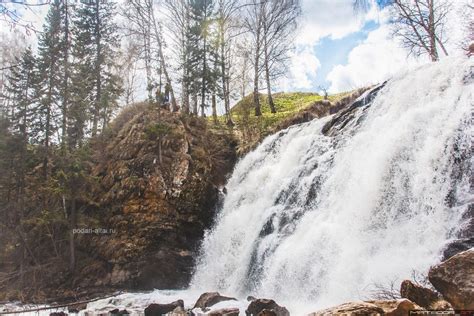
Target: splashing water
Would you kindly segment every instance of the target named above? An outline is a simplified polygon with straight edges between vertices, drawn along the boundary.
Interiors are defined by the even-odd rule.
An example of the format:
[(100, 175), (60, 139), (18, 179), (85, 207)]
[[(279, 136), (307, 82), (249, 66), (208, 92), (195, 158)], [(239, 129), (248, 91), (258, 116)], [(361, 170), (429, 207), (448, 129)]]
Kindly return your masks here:
[(316, 120), (287, 129), (265, 139), (261, 145), (238, 163), (227, 185), (228, 194), (214, 228), (206, 235), (202, 248), (203, 255), (196, 269), (191, 288), (204, 291), (217, 290), (236, 295), (253, 295), (273, 298), (293, 309), (310, 311), (346, 301), (367, 298), (375, 286), (411, 277), (413, 271), (425, 272), (439, 260), (443, 247), (454, 238), (461, 224), (461, 217), (472, 197), (469, 172), (453, 178), (456, 156), (468, 154), (469, 171), (472, 164), (471, 140), (472, 128), (471, 120), (474, 89), (473, 64), (470, 60), (446, 59), (397, 76), (388, 82), (371, 103), (354, 108), (342, 126), (333, 126), (323, 134), (322, 129), (332, 118)]

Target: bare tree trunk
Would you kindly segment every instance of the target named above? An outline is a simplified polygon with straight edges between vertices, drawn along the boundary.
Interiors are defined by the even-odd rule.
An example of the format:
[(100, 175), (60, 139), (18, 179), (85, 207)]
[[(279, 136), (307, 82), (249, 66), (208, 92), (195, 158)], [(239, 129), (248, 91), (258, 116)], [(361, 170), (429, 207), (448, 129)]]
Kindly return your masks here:
[(274, 102), (272, 96), (271, 88), (270, 73), (269, 65), (268, 60), (269, 59), (268, 52), (268, 47), (267, 42), (265, 39), (264, 50), (264, 55), (265, 61), (264, 59), (265, 67), (265, 77), (266, 81), (267, 89), (268, 102), (271, 110), (271, 113), (276, 113), (276, 110)]
[(201, 116), (204, 117), (205, 117), (205, 110), (204, 112), (205, 107), (206, 87), (206, 77), (207, 67), (207, 63), (206, 41), (206, 37), (204, 37), (204, 46), (203, 65), (203, 75), (201, 79), (202, 80), (201, 91), (201, 105), (200, 103), (201, 111)]
[(92, 136), (96, 136), (98, 129), (98, 123), (100, 112), (102, 94), (101, 66), (101, 36), (99, 27), (100, 23), (99, 6), (100, 1), (95, 1), (95, 28), (94, 32), (95, 38), (95, 42), (97, 53), (95, 63), (96, 96), (95, 98), (94, 105), (93, 122), (92, 133), (91, 131)]
[(432, 61), (437, 61), (440, 59), (439, 58), (436, 46), (435, 24), (434, 19), (435, 19), (434, 14), (433, 0), (428, 0), (429, 11), (428, 24), (429, 41), (430, 47), (430, 54)]
[(69, 81), (69, 52), (70, 46), (69, 25), (68, 2), (64, 0), (64, 15), (65, 23), (64, 40), (65, 44), (64, 51), (64, 80), (62, 110), (62, 125), (61, 146), (63, 151), (67, 151), (67, 119), (68, 113), (69, 93), (69, 89), (68, 85)]
[(170, 102), (172, 107), (171, 108), (172, 112), (176, 112), (180, 109), (177, 104), (171, 79), (168, 72), (163, 51), (163, 40), (161, 36), (155, 16), (153, 8), (153, 1), (149, 2), (150, 10), (150, 14), (153, 23), (154, 31), (158, 46), (158, 50), (160, 62), (166, 81), (169, 85), (170, 89), (170, 94), (171, 98)]
[(153, 87), (151, 69), (151, 56), (149, 38), (148, 39), (146, 34), (144, 37), (144, 56), (146, 77), (147, 85), (148, 99), (149, 103), (152, 103), (153, 99), (153, 93), (152, 91)]
[(182, 110), (185, 114), (189, 114), (190, 110), (189, 101), (189, 95), (188, 86), (187, 84), (183, 79), (182, 84)]
[(70, 271), (72, 272), (75, 270), (76, 264), (75, 241), (75, 235), (73, 230), (76, 228), (77, 222), (77, 221), (76, 199), (72, 198), (71, 201), (70, 211), (69, 218), (70, 231), (69, 240), (69, 251), (70, 255), (69, 266)]
[[(261, 112), (259, 96), (259, 54), (258, 45), (256, 49), (257, 49), (255, 57), (254, 70), (254, 84), (253, 97), (253, 101), (255, 109), (255, 116), (261, 116)], [(259, 40), (258, 36), (256, 40)]]
[(217, 124), (217, 108), (216, 95), (214, 94), (213, 93), (211, 98), (212, 98), (211, 102), (212, 106), (212, 113), (214, 124)]
[(198, 114), (198, 98), (196, 93), (193, 93), (192, 97), (193, 105), (193, 115), (197, 116)]
[(224, 25), (223, 26), (224, 21), (221, 21), (219, 25), (220, 29), (220, 46), (221, 64), (220, 62), (221, 70), (221, 74), (223, 93), (224, 104), (226, 120), (227, 125), (231, 126), (235, 124), (233, 124), (230, 112), (229, 84), (229, 80), (227, 72), (226, 54), (225, 49), (225, 42), (226, 44)]
[(45, 139), (44, 143), (45, 147), (45, 151), (43, 163), (43, 176), (46, 181), (49, 177), (49, 166), (48, 168), (49, 160), (49, 152), (51, 132), (51, 117), (52, 95), (52, 82), (51, 75), (52, 77), (52, 72), (50, 69), (50, 80), (48, 94), (48, 101), (46, 117), (45, 132)]

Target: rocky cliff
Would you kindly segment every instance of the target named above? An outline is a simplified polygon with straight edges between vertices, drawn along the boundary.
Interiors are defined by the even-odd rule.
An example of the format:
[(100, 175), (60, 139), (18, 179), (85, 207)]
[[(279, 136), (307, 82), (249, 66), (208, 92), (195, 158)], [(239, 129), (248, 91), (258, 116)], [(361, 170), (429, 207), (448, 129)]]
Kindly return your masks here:
[(124, 287), (132, 289), (177, 288), (185, 286), (188, 282), (196, 253), (205, 229), (210, 228), (220, 193), (219, 188), (225, 184), (226, 175), (230, 173), (237, 158), (235, 152), (236, 142), (231, 134), (211, 132), (207, 127), (206, 120), (163, 111), (160, 118), (157, 109), (139, 105), (118, 117), (103, 148), (96, 148), (98, 160), (93, 172), (100, 185), (95, 193), (97, 211), (103, 214), (102, 227), (113, 230), (110, 234), (89, 236), (85, 235), (80, 236), (80, 243), (95, 257), (104, 259), (100, 264), (86, 267), (82, 274), (91, 277), (83, 281), (84, 285)]

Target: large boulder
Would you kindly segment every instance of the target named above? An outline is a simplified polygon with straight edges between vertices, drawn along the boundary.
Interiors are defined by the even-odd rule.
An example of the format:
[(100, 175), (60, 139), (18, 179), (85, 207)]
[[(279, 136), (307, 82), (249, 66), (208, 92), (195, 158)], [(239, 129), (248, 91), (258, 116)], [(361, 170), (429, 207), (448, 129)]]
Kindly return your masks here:
[(203, 310), (216, 304), (223, 301), (233, 300), (237, 300), (235, 298), (223, 296), (221, 295), (217, 292), (206, 292), (201, 295), (196, 302), (194, 306), (194, 308), (200, 308)]
[(354, 316), (361, 315), (384, 315), (384, 310), (380, 307), (372, 303), (362, 302), (349, 302), (333, 307), (312, 313), (307, 316), (315, 316), (338, 315), (342, 315), (342, 314)]
[(184, 304), (183, 300), (178, 300), (168, 304), (158, 304), (154, 303), (149, 305), (144, 311), (144, 315), (147, 316), (161, 316), (174, 311), (176, 308), (181, 307), (179, 308), (184, 308)]
[(472, 249), (462, 252), (439, 264), (431, 268), (428, 275), (430, 281), (438, 292), (440, 292), (447, 301), (452, 305), (454, 309), (459, 309), (474, 310), (474, 247)]
[(434, 291), (428, 288), (426, 288), (420, 285), (416, 284), (409, 280), (405, 280), (401, 283), (400, 294), (402, 298), (406, 298), (417, 304), (422, 307), (429, 309), (434, 305), (434, 303), (440, 300), (440, 295)]
[[(261, 316), (265, 315), (284, 316), (290, 316), (289, 312), (286, 308), (279, 305), (272, 299), (253, 299), (247, 308), (245, 312), (247, 316), (256, 316), (260, 315)], [(269, 314), (272, 313), (274, 314)]]

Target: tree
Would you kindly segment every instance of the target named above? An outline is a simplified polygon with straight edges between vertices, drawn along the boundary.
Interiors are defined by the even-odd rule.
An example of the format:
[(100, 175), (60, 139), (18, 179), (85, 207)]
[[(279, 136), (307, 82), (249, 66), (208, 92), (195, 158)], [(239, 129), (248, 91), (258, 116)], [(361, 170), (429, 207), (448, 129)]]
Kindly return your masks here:
[(299, 0), (265, 0), (261, 2), (263, 13), (263, 30), (262, 34), (263, 40), (263, 57), (265, 77), (267, 90), (268, 102), (272, 113), (276, 113), (275, 105), (272, 96), (271, 81), (277, 78), (284, 74), (283, 70), (288, 59), (288, 53), (292, 41), (290, 37), (296, 28), (296, 23), (297, 19), (300, 14), (300, 5)]
[(57, 111), (60, 107), (61, 99), (61, 88), (63, 83), (62, 70), (63, 46), (64, 48), (63, 36), (61, 36), (62, 28), (61, 24), (62, 20), (62, 9), (60, 1), (56, 0), (51, 4), (50, 9), (47, 15), (43, 31), (39, 39), (38, 48), (39, 52), (38, 63), (40, 77), (38, 79), (39, 84), (38, 95), (40, 101), (40, 105), (38, 109), (42, 124), (40, 129), (44, 134), (42, 143), (44, 148), (43, 161), (43, 170), (44, 178), (47, 179), (49, 175), (49, 168), (48, 166), (50, 153), (51, 139), (54, 132), (57, 128)]
[(92, 128), (91, 132), (92, 136), (96, 135), (101, 124), (102, 130), (106, 128), (113, 112), (117, 106), (117, 100), (121, 93), (121, 81), (117, 74), (115, 62), (119, 45), (119, 39), (117, 33), (117, 27), (114, 21), (115, 5), (113, 2), (95, 0), (82, 5), (76, 12), (76, 16), (74, 20), (75, 39), (74, 46), (84, 46), (76, 50), (84, 49), (84, 55), (82, 60), (75, 61), (88, 69), (92, 86), (92, 105), (90, 109), (92, 118)]
[(120, 62), (123, 66), (120, 71), (120, 77), (123, 78), (123, 100), (126, 105), (131, 104), (135, 102), (135, 96), (137, 88), (136, 84), (138, 73), (139, 51), (139, 46), (134, 37), (130, 37), (125, 43), (122, 49), (122, 53), (120, 57)]
[(21, 135), (25, 146), (29, 140), (31, 127), (34, 122), (35, 106), (37, 106), (36, 91), (37, 61), (30, 48), (28, 48), (22, 53), (21, 57), (17, 57), (15, 60), (16, 67), (12, 68), (11, 72), (7, 77), (6, 89), (10, 100), (14, 109), (11, 116), (12, 129)]
[(167, 11), (168, 19), (170, 23), (167, 24), (168, 30), (177, 36), (173, 37), (174, 41), (174, 49), (179, 57), (178, 64), (178, 70), (180, 70), (181, 94), (181, 104), (182, 112), (189, 114), (190, 112), (190, 96), (191, 90), (190, 86), (192, 82), (189, 74), (190, 68), (188, 64), (189, 62), (191, 51), (191, 13), (190, 0), (165, 0), (164, 5)]
[(445, 36), (445, 29), (446, 19), (451, 7), (449, 1), (421, 0), (393, 0), (392, 10), (395, 36), (401, 38), (403, 46), (408, 49), (410, 53), (419, 56), (427, 53), (431, 60), (435, 61), (439, 60), (439, 54), (438, 49), (440, 48), (445, 55), (449, 55), (444, 45), (446, 42)]
[(151, 17), (150, 19), (151, 14), (149, 11), (150, 8), (147, 2), (139, 0), (127, 0), (121, 14), (127, 19), (124, 27), (126, 31), (126, 36), (136, 39), (138, 51), (138, 55), (143, 61), (145, 66), (146, 82), (146, 87), (149, 103), (154, 102), (153, 91), (155, 85), (153, 77), (152, 53)]
[(83, 32), (82, 24), (84, 19), (74, 21), (72, 32), (74, 41), (71, 54), (73, 59), (71, 75), (71, 87), (70, 91), (71, 105), (68, 114), (68, 146), (71, 151), (81, 147), (86, 134), (86, 128), (87, 122), (91, 119), (91, 115), (94, 102), (94, 81), (92, 69), (94, 69), (93, 58), (92, 41), (91, 34), (87, 32)]
[(18, 27), (23, 28), (27, 34), (32, 32), (37, 33), (38, 31), (35, 27), (32, 22), (25, 20), (22, 14), (21, 15), (15, 7), (21, 6), (30, 9), (34, 7), (49, 5), (51, 1), (50, 0), (34, 2), (19, 1), (15, 1), (4, 1), (0, 2), (0, 20), (5, 22), (11, 29)]
[(241, 27), (238, 14), (238, 11), (241, 7), (238, 1), (234, 1), (218, 0), (217, 7), (217, 23), (218, 35), (218, 56), (220, 67), (221, 87), (227, 124), (227, 125), (232, 126), (234, 125), (230, 113), (231, 76), (232, 60), (232, 55), (235, 44), (235, 38), (241, 34)]
[(67, 150), (67, 136), (68, 114), (68, 109), (70, 105), (70, 93), (69, 89), (70, 77), (70, 51), (71, 47), (70, 24), (70, 20), (69, 7), (68, 0), (62, 0), (61, 3), (62, 15), (61, 13), (62, 21), (62, 31), (63, 35), (62, 44), (62, 61), (63, 63), (62, 68), (63, 74), (62, 89), (61, 93), (62, 95), (61, 116), (62, 114), (61, 127), (61, 144), (63, 151)]
[(263, 52), (262, 45), (263, 28), (264, 10), (264, 4), (266, 1), (261, 2), (260, 0), (250, 0), (244, 20), (244, 25), (251, 37), (251, 44), (253, 48), (253, 102), (255, 110), (255, 116), (261, 116), (261, 111), (259, 91), (259, 83), (261, 72), (261, 56)]
[(31, 138), (34, 138), (33, 129), (37, 134), (40, 129), (32, 127), (41, 119), (36, 116), (37, 98), (36, 100), (37, 70), (36, 66), (37, 61), (30, 48), (27, 48), (20, 57), (16, 58), (15, 62), (18, 66), (13, 69), (8, 77), (7, 88), (13, 109), (9, 127), (16, 139), (16, 144), (11, 148), (10, 157), (17, 156), (17, 161), (13, 168), (15, 174), (17, 202), (20, 214), (24, 214), (24, 203), (26, 183), (26, 179), (27, 146)]
[[(158, 76), (164, 75), (165, 80), (165, 85), (168, 84), (170, 89), (170, 102), (173, 111), (178, 111), (178, 108), (170, 75), (164, 52), (165, 46), (165, 41), (164, 41), (160, 23), (156, 17), (155, 12), (154, 0), (127, 0), (127, 9), (122, 13), (129, 23), (126, 28), (131, 35), (138, 36), (141, 40), (141, 46), (144, 57), (147, 80), (148, 99), (151, 104), (154, 100), (152, 90), (155, 86), (153, 78), (153, 62), (158, 63)], [(158, 94), (162, 94), (162, 86), (158, 86)]]
[[(215, 66), (217, 57), (216, 50), (217, 44), (215, 31), (211, 24), (215, 21), (214, 0), (191, 0), (190, 4), (191, 20), (190, 30), (191, 36), (190, 42), (191, 46), (190, 56), (188, 66), (189, 67), (188, 76), (191, 83), (191, 90), (200, 96), (200, 100), (201, 116), (205, 116), (206, 101), (211, 94), (216, 93), (217, 86), (218, 70)], [(198, 79), (199, 83), (195, 80)]]
[[(446, 19), (451, 9), (451, 0), (379, 0), (375, 2), (381, 7), (391, 5), (391, 10), (393, 29), (393, 35), (400, 38), (404, 47), (412, 54), (416, 56), (427, 54), (433, 62), (439, 60), (439, 48), (447, 56), (445, 32)], [(358, 11), (368, 10), (370, 6), (371, 2), (367, 0), (353, 0), (354, 9)]]

